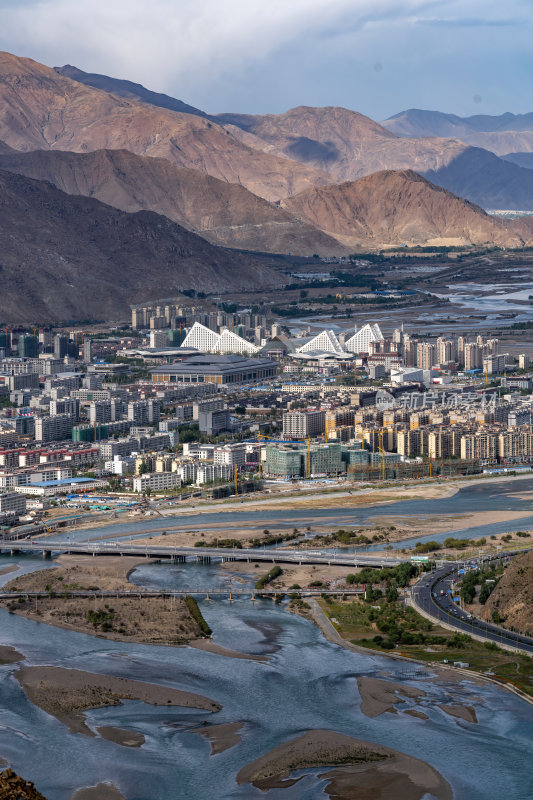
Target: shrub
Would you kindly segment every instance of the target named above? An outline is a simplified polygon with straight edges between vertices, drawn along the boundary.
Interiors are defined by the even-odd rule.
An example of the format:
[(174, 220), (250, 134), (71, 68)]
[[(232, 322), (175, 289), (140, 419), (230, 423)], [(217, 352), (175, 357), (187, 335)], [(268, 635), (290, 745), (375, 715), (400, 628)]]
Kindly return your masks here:
[(256, 590), (261, 590), (269, 583), (282, 574), (282, 570), (278, 565), (274, 565), (270, 571), (256, 582), (255, 587)]
[(190, 595), (186, 595), (185, 600), (189, 612), (197, 624), (204, 635), (209, 636), (211, 635), (212, 631), (202, 614), (195, 598)]

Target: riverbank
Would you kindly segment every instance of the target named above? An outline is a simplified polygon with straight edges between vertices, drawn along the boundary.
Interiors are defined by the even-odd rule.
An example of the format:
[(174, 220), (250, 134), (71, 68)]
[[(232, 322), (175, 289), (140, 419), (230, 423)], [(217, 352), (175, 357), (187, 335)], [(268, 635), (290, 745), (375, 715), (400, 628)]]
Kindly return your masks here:
[[(469, 477), (404, 480), (397, 482), (352, 484), (347, 482), (334, 488), (330, 486), (316, 486), (297, 489), (291, 486), (274, 487), (271, 494), (251, 497), (247, 495), (215, 501), (196, 498), (173, 505), (164, 504), (144, 517), (140, 515), (136, 519), (137, 523), (142, 523), (143, 519), (161, 518), (161, 529), (155, 529), (154, 533), (169, 529), (165, 524), (166, 518), (184, 516), (202, 517), (227, 512), (259, 512), (282, 507), (289, 511), (293, 509), (321, 509), (356, 508), (362, 506), (378, 506), (397, 501), (425, 499), (429, 500), (449, 498), (464, 488), (481, 484), (499, 484), (533, 478), (532, 474), (507, 476), (486, 476), (478, 475)], [(96, 529), (130, 521), (131, 511), (117, 511), (103, 519), (100, 513), (94, 519), (86, 518), (74, 527), (76, 531)], [(35, 538), (47, 538), (52, 534), (46, 533)], [(170, 529), (177, 529), (182, 526), (171, 526)], [(262, 523), (259, 516), (256, 524)]]
[(364, 796), (365, 800), (419, 800), (428, 794), (440, 800), (452, 800), (453, 794), (450, 786), (440, 773), (426, 763), (395, 750), (327, 730), (312, 730), (275, 748), (240, 770), (237, 776), (237, 784), (242, 785), (248, 783), (264, 791), (275, 788), (286, 788), (298, 782), (303, 776), (290, 777), (293, 772), (333, 766), (331, 771), (317, 775), (320, 780), (326, 778), (329, 782), (324, 791), (334, 800), (355, 800)]
[(12, 601), (0, 598), (0, 604), (12, 612), (40, 622), (113, 640), (137, 642), (145, 644), (180, 645), (202, 638), (205, 634), (183, 599), (173, 598), (143, 597), (140, 592), (131, 596), (100, 599), (96, 596), (87, 598), (69, 596), (69, 592), (80, 590), (97, 591), (135, 591), (135, 587), (128, 581), (128, 576), (140, 563), (145, 564), (145, 560), (129, 557), (89, 557), (64, 555), (56, 562), (59, 566), (46, 570), (40, 570), (17, 577), (4, 587), (4, 591), (30, 592), (34, 591), (47, 592), (48, 598), (22, 598)]

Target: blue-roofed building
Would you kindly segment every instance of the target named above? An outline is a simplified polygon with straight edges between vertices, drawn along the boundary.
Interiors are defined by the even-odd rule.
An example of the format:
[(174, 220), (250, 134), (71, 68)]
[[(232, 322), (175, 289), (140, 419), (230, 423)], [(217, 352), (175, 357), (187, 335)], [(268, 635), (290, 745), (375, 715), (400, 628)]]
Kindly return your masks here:
[(108, 488), (108, 483), (104, 480), (82, 477), (59, 479), (39, 482), (24, 486), (19, 486), (15, 487), (15, 491), (22, 494), (27, 495), (41, 496), (50, 497), (61, 494), (69, 494), (79, 492), (84, 492)]

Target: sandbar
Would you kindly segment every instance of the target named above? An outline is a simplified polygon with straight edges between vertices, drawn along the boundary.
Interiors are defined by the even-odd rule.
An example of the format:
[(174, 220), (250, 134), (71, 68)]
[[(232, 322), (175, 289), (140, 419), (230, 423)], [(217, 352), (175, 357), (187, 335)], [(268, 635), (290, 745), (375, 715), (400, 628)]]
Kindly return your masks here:
[(242, 722), (211, 725), (195, 729), (192, 732), (200, 734), (209, 740), (211, 744), (211, 755), (215, 755), (221, 753), (237, 744), (241, 741), (241, 731), (243, 724)]
[(253, 660), (259, 662), (268, 662), (270, 658), (263, 656), (243, 653), (226, 648), (206, 639), (199, 639), (188, 642), (188, 646), (222, 656), (237, 659)]
[(438, 706), (442, 711), (451, 716), (462, 719), (468, 722), (474, 723), (478, 722), (475, 710), (472, 706), (467, 706), (457, 704), (459, 705), (440, 705)]
[(293, 771), (321, 767), (340, 767), (317, 777), (331, 781), (325, 791), (336, 800), (364, 799), (369, 800), (419, 800), (429, 793), (439, 800), (452, 800), (453, 795), (450, 785), (434, 768), (422, 761), (382, 746), (327, 730), (312, 730), (275, 748), (240, 770), (236, 779), (238, 784), (250, 783), (263, 791), (282, 785), (287, 786), (299, 779), (287, 780)]
[(126, 747), (140, 747), (146, 742), (144, 735), (137, 732), (111, 726), (103, 726), (97, 728), (98, 734), (103, 738), (107, 740)]
[(136, 700), (153, 705), (192, 707), (214, 712), (220, 710), (221, 706), (214, 701), (201, 695), (156, 684), (52, 666), (21, 667), (14, 675), (24, 690), (30, 701), (65, 724), (72, 733), (82, 733), (88, 736), (96, 735), (85, 724), (84, 710), (109, 706), (121, 705), (123, 700)]
[(25, 660), (25, 656), (18, 652), (14, 647), (5, 645), (0, 645), (0, 665), (4, 665), (18, 662), (19, 661)]
[(72, 800), (125, 800), (124, 797), (113, 784), (107, 783), (99, 783), (97, 786), (81, 788), (74, 793)]
[(0, 575), (7, 574), (16, 571), (18, 571), (19, 567), (15, 564), (10, 564), (0, 568)]
[(408, 709), (402, 712), (402, 713), (418, 718), (425, 720), (429, 719), (428, 715), (420, 711), (413, 709)]
[(398, 695), (400, 694), (406, 697), (413, 698), (421, 697), (426, 695), (426, 691), (400, 683), (395, 683), (370, 677), (361, 676), (357, 678), (358, 687), (362, 701), (361, 710), (367, 716), (373, 718), (378, 716), (386, 712), (396, 713), (396, 704), (401, 703), (402, 699)]

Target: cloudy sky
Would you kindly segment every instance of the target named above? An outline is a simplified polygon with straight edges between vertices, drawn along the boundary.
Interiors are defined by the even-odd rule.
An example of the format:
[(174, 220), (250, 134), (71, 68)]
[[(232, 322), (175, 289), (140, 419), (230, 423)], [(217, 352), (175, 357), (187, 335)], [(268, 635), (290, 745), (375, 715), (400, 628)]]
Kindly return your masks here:
[(533, 5), (531, 0), (508, 0), (504, 3), (487, 0), (0, 0), (0, 49), (33, 58), (51, 66), (71, 63), (83, 69), (137, 81), (155, 90), (165, 92), (207, 111), (280, 112), (297, 105), (343, 105), (380, 120), (412, 106), (463, 114), (533, 111), (533, 60), (532, 49)]

